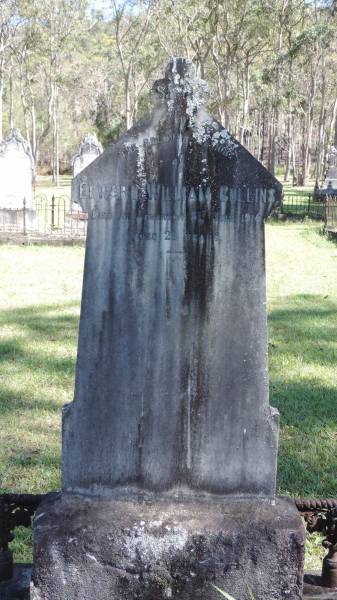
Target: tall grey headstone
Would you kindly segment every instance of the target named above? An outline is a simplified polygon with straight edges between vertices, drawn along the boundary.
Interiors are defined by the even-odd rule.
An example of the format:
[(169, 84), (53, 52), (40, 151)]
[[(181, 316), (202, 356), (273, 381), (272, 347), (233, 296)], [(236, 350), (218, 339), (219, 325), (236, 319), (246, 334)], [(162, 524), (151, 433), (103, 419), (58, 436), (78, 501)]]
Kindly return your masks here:
[(26, 202), (26, 208), (31, 209), (33, 200), (32, 189), (32, 177), (33, 173), (32, 166), (32, 160), (27, 143), (20, 133), (18, 129), (12, 129), (0, 148), (0, 209), (22, 209), (24, 198)]
[(74, 404), (64, 410), (63, 455), (63, 490), (105, 495), (136, 491), (183, 494), (199, 492), (238, 496), (275, 497), (278, 415), (268, 404), (268, 384), (264, 233), (264, 220), (281, 199), (281, 185), (203, 109), (204, 84), (195, 80), (191, 66), (171, 63), (165, 80), (156, 83), (160, 102), (149, 120), (132, 129), (73, 181), (73, 197), (89, 215), (87, 248)]
[(268, 383), (264, 232), (264, 220), (281, 200), (281, 185), (204, 108), (205, 83), (195, 79), (193, 66), (189, 60), (175, 59), (169, 63), (165, 78), (154, 85), (158, 102), (151, 116), (135, 126), (73, 180), (73, 197), (89, 215), (74, 402), (63, 409), (63, 432), (62, 497), (41, 508), (35, 530), (34, 598), (53, 600), (74, 597), (109, 599), (217, 598), (208, 583), (213, 581), (228, 591), (244, 594), (244, 581), (248, 581), (259, 600), (300, 599), (303, 556), (303, 528), (294, 506), (275, 497), (278, 413), (268, 405)]

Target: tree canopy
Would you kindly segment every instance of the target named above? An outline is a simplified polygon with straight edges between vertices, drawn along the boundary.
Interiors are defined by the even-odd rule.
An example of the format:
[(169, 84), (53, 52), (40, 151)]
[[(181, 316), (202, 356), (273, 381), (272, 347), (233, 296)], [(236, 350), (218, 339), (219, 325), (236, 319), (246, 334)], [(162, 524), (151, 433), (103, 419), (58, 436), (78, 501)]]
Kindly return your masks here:
[(336, 0), (194, 0), (64, 0), (2, 0), (0, 7), (0, 139), (12, 126), (19, 127), (28, 141), (37, 169), (50, 169), (56, 181), (59, 171), (66, 170), (82, 136), (88, 131), (96, 131), (104, 146), (112, 142), (151, 107), (150, 87), (156, 78), (161, 77), (165, 66), (171, 56), (185, 56), (193, 59), (198, 76), (207, 80), (210, 88), (209, 109), (246, 147), (274, 173), (280, 166), (284, 167), (284, 177), (299, 183), (305, 182), (311, 174), (320, 180), (325, 174), (329, 145), (336, 143), (337, 91), (337, 4)]

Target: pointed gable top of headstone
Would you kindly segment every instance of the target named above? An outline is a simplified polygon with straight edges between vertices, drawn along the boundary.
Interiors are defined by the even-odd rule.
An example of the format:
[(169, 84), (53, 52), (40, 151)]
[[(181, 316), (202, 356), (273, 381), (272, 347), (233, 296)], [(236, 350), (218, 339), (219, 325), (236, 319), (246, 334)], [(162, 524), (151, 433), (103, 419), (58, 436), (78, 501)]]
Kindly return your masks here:
[(1, 145), (0, 153), (3, 154), (7, 152), (16, 152), (22, 154), (23, 158), (27, 156), (32, 163), (32, 159), (29, 147), (27, 141), (23, 137), (20, 132), (20, 130), (16, 128), (11, 128), (7, 136)]
[[(191, 60), (183, 58), (173, 58), (166, 67), (165, 78), (156, 81), (153, 86), (156, 103), (153, 112), (126, 132), (118, 141), (107, 148), (95, 163), (84, 169), (78, 177), (74, 178), (72, 192), (73, 200), (81, 203), (84, 210), (94, 209), (100, 200), (100, 192), (88, 187), (90, 180), (114, 165), (118, 171), (121, 183), (122, 173), (129, 169), (134, 156), (138, 165), (138, 169), (134, 176), (134, 182), (139, 188), (143, 187), (140, 181), (142, 169), (151, 176), (151, 163), (155, 146), (165, 146), (165, 165), (174, 160), (185, 161), (184, 175), (186, 187), (219, 189), (222, 185), (232, 189), (239, 189), (242, 197), (246, 194), (246, 199), (265, 198), (263, 217), (267, 217), (273, 208), (281, 202), (282, 186), (220, 123), (207, 112), (205, 105), (208, 93), (207, 83), (195, 77), (195, 69)], [(158, 180), (159, 173), (152, 174)], [(207, 168), (201, 161), (207, 161)], [(110, 183), (112, 173), (110, 168)]]

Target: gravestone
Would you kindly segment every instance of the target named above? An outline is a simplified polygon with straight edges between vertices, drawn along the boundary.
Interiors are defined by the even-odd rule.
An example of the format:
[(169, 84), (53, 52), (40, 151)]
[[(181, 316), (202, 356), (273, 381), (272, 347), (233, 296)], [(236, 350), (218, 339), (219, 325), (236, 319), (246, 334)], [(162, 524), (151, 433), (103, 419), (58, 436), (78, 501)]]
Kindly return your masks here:
[[(80, 143), (79, 147), (78, 152), (73, 159), (72, 164), (72, 173), (74, 178), (98, 157), (103, 153), (103, 149), (95, 134), (91, 133), (87, 133)], [(73, 201), (73, 208), (81, 211), (81, 207), (79, 203)]]
[(330, 149), (328, 157), (328, 167), (324, 182), (322, 187), (315, 191), (315, 195), (320, 198), (325, 198), (327, 197), (336, 199), (337, 195), (337, 150), (333, 145)]
[(32, 191), (32, 161), (27, 143), (21, 135), (18, 129), (12, 129), (0, 148), (0, 209), (22, 209), (24, 198), (25, 200), (27, 209), (31, 209), (33, 200)]
[(191, 61), (176, 58), (169, 63), (165, 78), (154, 85), (157, 102), (152, 115), (131, 129), (73, 180), (73, 197), (89, 216), (74, 402), (63, 410), (62, 495), (46, 502), (37, 513), (34, 526), (34, 562), (32, 598), (46, 600), (79, 598), (160, 600), (165, 598), (214, 599), (219, 597), (212, 583), (243, 599), (249, 584), (258, 600), (300, 599), (302, 590), (304, 533), (297, 510), (291, 501), (275, 497), (278, 426), (278, 412), (269, 406), (264, 241), (264, 220), (281, 201), (281, 184), (204, 109), (205, 83), (196, 79)]
[(326, 189), (332, 188), (337, 196), (337, 150), (335, 147), (331, 147), (329, 155), (328, 169), (323, 187)]

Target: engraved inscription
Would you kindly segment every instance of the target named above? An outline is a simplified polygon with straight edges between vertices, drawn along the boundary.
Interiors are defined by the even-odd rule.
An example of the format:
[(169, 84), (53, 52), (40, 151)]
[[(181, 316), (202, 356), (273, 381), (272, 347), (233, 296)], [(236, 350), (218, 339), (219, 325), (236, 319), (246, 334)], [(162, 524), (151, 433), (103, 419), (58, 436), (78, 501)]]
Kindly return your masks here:
[[(208, 235), (216, 224), (233, 220), (243, 223), (262, 222), (275, 202), (275, 190), (263, 188), (238, 188), (226, 186), (222, 186), (216, 191), (212, 191), (208, 186), (205, 190), (201, 187), (187, 189), (183, 187), (171, 191), (168, 187), (157, 184), (147, 184), (145, 198), (143, 190), (139, 190), (137, 186), (89, 185), (85, 182), (80, 182), (80, 197), (92, 206), (96, 204), (89, 212), (89, 219), (120, 219), (136, 222), (139, 218), (144, 222), (173, 222), (186, 221), (188, 225), (188, 233)], [(172, 231), (168, 227), (165, 231), (165, 239), (174, 239)]]

